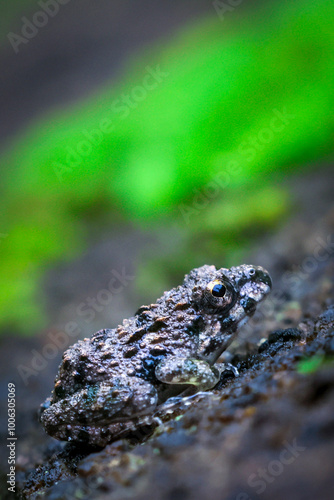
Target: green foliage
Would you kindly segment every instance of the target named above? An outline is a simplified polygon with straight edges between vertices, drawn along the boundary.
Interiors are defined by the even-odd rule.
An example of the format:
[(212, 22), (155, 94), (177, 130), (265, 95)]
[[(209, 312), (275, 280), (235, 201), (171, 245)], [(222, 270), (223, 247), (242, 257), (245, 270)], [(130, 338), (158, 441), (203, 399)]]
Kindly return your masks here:
[(306, 375), (314, 373), (325, 367), (332, 366), (334, 361), (332, 357), (327, 357), (321, 354), (317, 354), (313, 356), (300, 361), (298, 365), (297, 370), (300, 374)]
[[(273, 174), (329, 155), (332, 151), (333, 123), (334, 23), (334, 3), (328, 0), (318, 3), (308, 0), (302, 0), (290, 4), (278, 2), (260, 6), (261, 14), (254, 10), (247, 20), (238, 18), (235, 11), (224, 23), (215, 15), (187, 28), (162, 47), (133, 61), (123, 79), (77, 106), (46, 116), (18, 139), (1, 161), (6, 170), (1, 189), (2, 200), (7, 210), (1, 214), (1, 232), (9, 235), (0, 242), (0, 273), (7, 283), (0, 291), (0, 314), (3, 323), (11, 323), (18, 328), (30, 330), (41, 317), (35, 300), (42, 266), (60, 258), (70, 258), (83, 244), (88, 227), (87, 222), (98, 224), (100, 216), (107, 214), (111, 220), (115, 217), (115, 206), (122, 216), (142, 225), (151, 225), (163, 215), (176, 219), (188, 238), (183, 247), (188, 250), (201, 232), (210, 233), (208, 250), (214, 258), (220, 254), (222, 241), (231, 252), (248, 241), (240, 235), (254, 232), (254, 227), (267, 228), (281, 217), (287, 206), (286, 196), (280, 189), (272, 189)], [(202, 194), (208, 202), (201, 210), (194, 203), (196, 196)], [(220, 187), (212, 200), (206, 192), (212, 182)], [(24, 302), (30, 322), (16, 313)], [(196, 211), (186, 220), (182, 210), (184, 206)], [(148, 77), (154, 70), (157, 77)]]

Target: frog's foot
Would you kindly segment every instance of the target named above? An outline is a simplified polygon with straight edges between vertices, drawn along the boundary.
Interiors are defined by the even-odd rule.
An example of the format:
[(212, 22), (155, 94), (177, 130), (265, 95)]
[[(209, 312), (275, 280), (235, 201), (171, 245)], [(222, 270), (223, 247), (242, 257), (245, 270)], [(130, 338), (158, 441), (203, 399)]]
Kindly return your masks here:
[(123, 430), (128, 420), (134, 420), (140, 416), (153, 411), (157, 404), (157, 391), (151, 384), (136, 377), (120, 379), (117, 384), (110, 384), (103, 382), (88, 386), (67, 397), (53, 403), (42, 411), (40, 419), (47, 433), (58, 439), (63, 440), (88, 443), (102, 446), (106, 444), (106, 440), (111, 434), (111, 430), (107, 431), (107, 436), (101, 439), (101, 434), (105, 433), (107, 429), (115, 424), (118, 430)]
[(221, 376), (225, 374), (227, 375), (227, 372), (231, 372), (231, 373), (233, 377), (237, 377), (239, 376), (239, 372), (237, 368), (233, 365), (230, 363), (223, 363), (215, 365), (220, 372)]
[(171, 357), (163, 359), (157, 366), (155, 370), (156, 377), (162, 382), (169, 384), (187, 384), (196, 386), (197, 391), (205, 391), (215, 386), (218, 382), (220, 378), (220, 373), (215, 366), (212, 366), (206, 361), (193, 358)]
[(215, 385), (214, 390), (221, 390), (226, 384), (226, 382), (239, 376), (239, 372), (237, 368), (233, 365), (229, 363), (220, 363), (222, 364), (217, 364), (217, 367), (220, 372), (220, 379), (216, 386)]

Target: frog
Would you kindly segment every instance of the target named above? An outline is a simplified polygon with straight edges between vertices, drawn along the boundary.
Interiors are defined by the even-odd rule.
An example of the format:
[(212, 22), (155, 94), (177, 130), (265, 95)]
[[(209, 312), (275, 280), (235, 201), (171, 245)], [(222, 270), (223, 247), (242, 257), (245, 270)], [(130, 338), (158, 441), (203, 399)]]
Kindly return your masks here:
[(124, 429), (137, 429), (162, 406), (175, 397), (183, 397), (191, 389), (193, 393), (213, 390), (220, 380), (224, 364), (216, 362), (236, 336), (240, 328), (254, 313), (258, 305), (268, 294), (273, 286), (270, 275), (263, 267), (244, 264), (229, 268), (217, 268), (213, 265), (206, 265), (193, 269), (186, 275), (182, 284), (166, 292), (152, 304), (141, 306), (133, 317), (126, 319), (114, 329), (107, 328), (94, 333), (91, 338), (80, 340), (64, 352), (51, 396), (41, 405), (40, 420), (46, 432), (56, 439), (94, 446), (103, 447), (117, 438)]

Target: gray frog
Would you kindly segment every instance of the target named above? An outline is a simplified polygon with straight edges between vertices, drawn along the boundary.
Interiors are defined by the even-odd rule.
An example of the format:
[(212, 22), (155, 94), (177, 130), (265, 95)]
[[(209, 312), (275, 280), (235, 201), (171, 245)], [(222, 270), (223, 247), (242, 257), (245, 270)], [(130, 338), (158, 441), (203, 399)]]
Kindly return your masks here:
[(198, 391), (210, 390), (219, 382), (221, 370), (214, 364), (233, 339), (237, 331), (255, 311), (257, 305), (271, 290), (271, 280), (267, 271), (261, 267), (243, 265), (229, 269), (217, 269), (212, 265), (205, 265), (191, 271), (185, 278), (183, 284), (165, 293), (154, 304), (140, 307), (135, 316), (125, 320), (115, 329), (105, 329), (96, 333), (89, 339), (80, 340), (64, 353), (52, 394), (41, 407), (41, 421), (47, 433), (58, 439), (104, 446), (115, 439), (125, 427), (138, 428), (145, 420), (145, 416), (153, 414), (159, 406), (169, 398), (184, 393), (185, 389), (191, 387)]

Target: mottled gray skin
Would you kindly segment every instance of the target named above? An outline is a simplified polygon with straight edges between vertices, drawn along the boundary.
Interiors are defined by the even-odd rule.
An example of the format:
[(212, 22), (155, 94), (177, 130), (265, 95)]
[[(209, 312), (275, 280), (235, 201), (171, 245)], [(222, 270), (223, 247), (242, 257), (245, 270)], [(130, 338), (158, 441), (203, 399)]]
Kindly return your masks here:
[(88, 443), (102, 447), (113, 440), (120, 431), (130, 425), (135, 428), (143, 423), (145, 415), (151, 415), (158, 406), (172, 396), (181, 394), (189, 385), (203, 391), (213, 388), (220, 379), (220, 370), (214, 365), (218, 358), (234, 338), (238, 328), (254, 313), (257, 305), (271, 290), (271, 280), (264, 268), (247, 265), (216, 270), (215, 266), (205, 265), (190, 272), (185, 278), (183, 284), (167, 292), (153, 304), (141, 307), (133, 317), (125, 320), (115, 329), (105, 329), (94, 334), (91, 338), (79, 341), (65, 352), (56, 378), (54, 391), (42, 406), (41, 421), (47, 432), (57, 439)]

